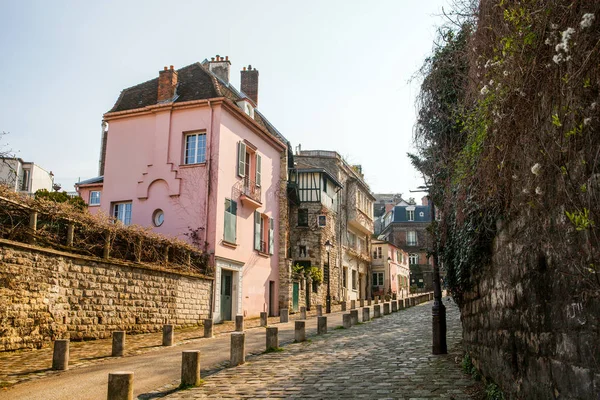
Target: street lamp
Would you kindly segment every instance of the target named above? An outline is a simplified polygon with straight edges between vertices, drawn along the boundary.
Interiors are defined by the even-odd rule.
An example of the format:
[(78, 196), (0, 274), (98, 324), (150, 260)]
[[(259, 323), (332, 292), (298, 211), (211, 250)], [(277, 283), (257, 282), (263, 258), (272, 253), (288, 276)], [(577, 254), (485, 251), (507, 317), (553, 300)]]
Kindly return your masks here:
[(330, 254), (332, 247), (332, 243), (328, 240), (327, 240), (324, 245), (327, 253), (327, 284), (326, 307), (326, 313), (331, 313), (331, 301), (330, 282), (331, 278), (330, 267)]

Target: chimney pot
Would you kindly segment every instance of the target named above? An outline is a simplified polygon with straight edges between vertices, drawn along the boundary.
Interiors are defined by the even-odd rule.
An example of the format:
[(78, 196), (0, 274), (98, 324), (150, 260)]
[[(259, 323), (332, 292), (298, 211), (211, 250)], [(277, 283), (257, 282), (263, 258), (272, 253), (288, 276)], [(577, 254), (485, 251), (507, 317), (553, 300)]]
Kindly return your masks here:
[(243, 71), (246, 71), (246, 67), (243, 67)]
[(167, 66), (164, 66), (164, 69), (165, 71), (168, 70)]
[(172, 65), (170, 65), (170, 70), (174, 70), (174, 66)]
[(226, 57), (225, 55), (225, 60), (228, 61), (229, 60), (227, 55)]
[(211, 61), (215, 61), (215, 58), (213, 57), (211, 57)]

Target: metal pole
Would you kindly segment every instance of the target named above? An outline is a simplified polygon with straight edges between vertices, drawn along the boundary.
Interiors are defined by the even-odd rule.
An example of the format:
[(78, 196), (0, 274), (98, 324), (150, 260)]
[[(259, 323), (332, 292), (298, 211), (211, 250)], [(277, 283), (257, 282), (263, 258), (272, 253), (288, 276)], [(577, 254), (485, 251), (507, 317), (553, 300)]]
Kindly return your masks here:
[(326, 313), (331, 313), (331, 300), (330, 283), (330, 279), (331, 275), (330, 270), (330, 253), (329, 251), (327, 252), (328, 258), (328, 268), (327, 275), (328, 273), (327, 284), (327, 288), (326, 307)]
[[(446, 321), (446, 309), (442, 301), (442, 294), (440, 282), (440, 276), (438, 262), (438, 257), (435, 240), (435, 232), (432, 236), (433, 275), (434, 297), (434, 303), (432, 307), (432, 337), (433, 341), (432, 346), (432, 352), (434, 355), (441, 354), (447, 354), (447, 349), (446, 332), (447, 328)], [(428, 196), (431, 207), (431, 222), (434, 223), (435, 219), (435, 208), (431, 196)]]

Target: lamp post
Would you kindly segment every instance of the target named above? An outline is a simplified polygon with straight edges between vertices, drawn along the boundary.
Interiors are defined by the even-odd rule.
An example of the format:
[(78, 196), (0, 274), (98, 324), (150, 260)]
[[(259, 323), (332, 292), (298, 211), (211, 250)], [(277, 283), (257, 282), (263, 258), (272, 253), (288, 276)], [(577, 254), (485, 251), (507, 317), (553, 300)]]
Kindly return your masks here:
[(331, 278), (330, 267), (330, 253), (332, 246), (330, 240), (327, 240), (324, 245), (327, 253), (327, 285), (326, 306), (326, 313), (331, 313), (331, 301), (330, 282)]

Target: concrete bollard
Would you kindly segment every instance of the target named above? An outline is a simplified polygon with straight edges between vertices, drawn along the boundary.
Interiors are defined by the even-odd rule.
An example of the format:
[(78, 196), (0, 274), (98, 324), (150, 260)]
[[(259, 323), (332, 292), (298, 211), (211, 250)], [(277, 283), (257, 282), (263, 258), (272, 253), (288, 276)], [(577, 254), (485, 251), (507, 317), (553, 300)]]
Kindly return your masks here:
[(174, 340), (174, 334), (173, 325), (171, 324), (167, 324), (163, 326), (163, 330), (162, 345), (165, 346), (173, 346)]
[(350, 309), (353, 310), (356, 308), (356, 300), (351, 300), (350, 305)]
[(261, 312), (260, 315), (260, 326), (262, 327), (266, 327), (268, 323), (268, 319), (267, 312)]
[(289, 310), (286, 308), (282, 309), (280, 309), (280, 323), (287, 323), (289, 320)]
[(371, 306), (372, 304), (372, 299), (368, 299), (367, 302), (367, 306)]
[(54, 341), (52, 364), (52, 370), (67, 370), (69, 361), (69, 339), (58, 339)]
[(342, 301), (341, 304), (341, 311), (346, 311), (347, 305), (346, 301)]
[(245, 332), (231, 332), (230, 357), (230, 366), (235, 366), (240, 365), (245, 363)]
[(397, 312), (398, 310), (398, 302), (397, 300), (393, 300), (391, 304), (391, 311), (393, 312)]
[(212, 338), (213, 336), (213, 320), (211, 319), (205, 319), (204, 322), (204, 338)]
[(350, 311), (351, 321), (351, 325), (358, 325), (358, 310), (356, 309), (354, 309)]
[(322, 310), (322, 305), (318, 305), (316, 306), (317, 316), (321, 316), (323, 315)]
[(305, 325), (305, 321), (297, 321), (299, 320), (295, 321), (295, 342), (304, 342), (306, 339)]
[(370, 308), (366, 307), (365, 306), (362, 310), (363, 314), (362, 316), (362, 320), (363, 322), (367, 322), (370, 321)]
[(278, 334), (278, 328), (276, 327), (267, 327), (266, 330), (266, 350), (268, 351), (272, 349), (278, 349), (279, 347)]
[(365, 305), (365, 301), (364, 299), (360, 299), (359, 304), (360, 304), (360, 308), (363, 308)]
[(375, 305), (374, 306), (374, 313), (373, 318), (380, 318), (381, 316), (381, 311), (380, 306), (381, 305), (377, 304)]
[(349, 314), (343, 314), (343, 327), (347, 329), (349, 329), (350, 328), (352, 324), (351, 323), (351, 315)]
[(306, 318), (306, 307), (301, 307), (300, 310), (300, 319), (305, 320)]
[(379, 296), (375, 296), (375, 304), (379, 304)]
[(235, 331), (238, 332), (243, 332), (244, 330), (244, 316), (242, 315), (236, 315), (235, 324)]
[(398, 306), (399, 310), (401, 310), (405, 309), (405, 299), (402, 299), (398, 301)]
[(133, 377), (134, 373), (127, 371), (120, 371), (118, 372), (109, 373), (108, 380), (108, 389), (107, 400), (133, 400)]
[(319, 335), (326, 334), (327, 332), (327, 317), (325, 316), (318, 316), (317, 319), (317, 334)]
[(410, 299), (411, 305), (410, 303), (411, 307), (414, 306), (415, 306), (415, 299), (414, 297)]
[(385, 302), (384, 304), (383, 302), (383, 314), (385, 315), (389, 315), (390, 313), (390, 304), (389, 302)]
[(182, 354), (181, 379), (181, 386), (197, 386), (201, 383), (200, 368), (200, 350), (191, 350), (189, 351), (183, 351)]
[(112, 333), (112, 357), (121, 357), (124, 355), (125, 343), (125, 339), (126, 335), (125, 331), (115, 331), (113, 332)]
[(397, 293), (393, 293), (392, 296), (392, 300), (396, 300), (397, 298)]

